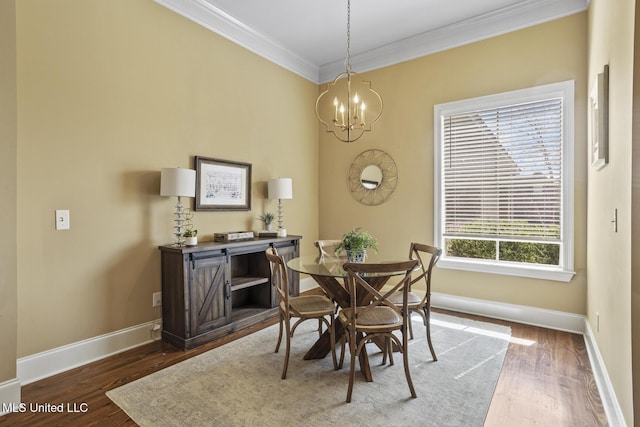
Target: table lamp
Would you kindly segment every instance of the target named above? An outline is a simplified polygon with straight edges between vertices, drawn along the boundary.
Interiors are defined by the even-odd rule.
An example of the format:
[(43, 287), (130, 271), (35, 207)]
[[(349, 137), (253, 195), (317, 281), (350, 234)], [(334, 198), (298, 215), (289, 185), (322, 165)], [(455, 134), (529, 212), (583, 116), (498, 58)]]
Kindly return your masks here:
[(284, 237), (287, 235), (286, 230), (283, 226), (282, 201), (284, 199), (292, 199), (292, 178), (276, 178), (268, 181), (268, 199), (278, 199), (278, 237)]
[(177, 203), (175, 208), (174, 245), (178, 246), (182, 246), (184, 241), (182, 236), (183, 232), (183, 207), (181, 201), (181, 197), (195, 197), (195, 189), (196, 171), (191, 169), (177, 168), (161, 168), (161, 175), (160, 196), (177, 196)]

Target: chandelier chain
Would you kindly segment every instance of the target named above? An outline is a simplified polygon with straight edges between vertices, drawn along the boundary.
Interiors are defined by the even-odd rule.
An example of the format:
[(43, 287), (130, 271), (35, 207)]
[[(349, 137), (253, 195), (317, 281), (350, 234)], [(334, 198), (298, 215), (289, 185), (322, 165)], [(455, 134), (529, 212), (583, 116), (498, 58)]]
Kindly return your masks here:
[(345, 67), (347, 72), (351, 72), (350, 55), (350, 0), (348, 0), (347, 5), (347, 56), (345, 62)]

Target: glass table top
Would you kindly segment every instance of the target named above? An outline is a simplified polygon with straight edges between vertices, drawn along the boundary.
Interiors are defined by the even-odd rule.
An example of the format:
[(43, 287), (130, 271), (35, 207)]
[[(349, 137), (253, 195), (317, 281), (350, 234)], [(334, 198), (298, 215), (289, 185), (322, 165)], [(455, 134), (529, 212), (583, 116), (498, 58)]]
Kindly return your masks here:
[[(293, 270), (298, 272), (316, 276), (349, 277), (342, 267), (348, 261), (346, 256), (336, 257), (338, 256), (324, 256), (322, 257), (310, 255), (312, 256), (304, 256), (292, 259), (287, 262), (287, 266)], [(373, 253), (375, 254), (368, 254), (364, 263), (380, 263), (406, 261), (406, 258), (386, 256)], [(398, 272), (384, 275), (395, 275), (404, 274), (403, 270)]]

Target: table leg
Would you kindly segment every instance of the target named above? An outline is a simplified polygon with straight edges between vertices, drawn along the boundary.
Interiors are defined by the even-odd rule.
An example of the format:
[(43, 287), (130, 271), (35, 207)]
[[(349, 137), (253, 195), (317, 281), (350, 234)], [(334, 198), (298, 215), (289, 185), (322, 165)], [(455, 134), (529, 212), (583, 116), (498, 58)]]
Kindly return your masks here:
[[(327, 329), (313, 345), (304, 356), (304, 360), (317, 359), (322, 359), (331, 352), (330, 334)], [(344, 329), (342, 323), (339, 321), (335, 321), (335, 331), (336, 345), (338, 345), (344, 333)]]

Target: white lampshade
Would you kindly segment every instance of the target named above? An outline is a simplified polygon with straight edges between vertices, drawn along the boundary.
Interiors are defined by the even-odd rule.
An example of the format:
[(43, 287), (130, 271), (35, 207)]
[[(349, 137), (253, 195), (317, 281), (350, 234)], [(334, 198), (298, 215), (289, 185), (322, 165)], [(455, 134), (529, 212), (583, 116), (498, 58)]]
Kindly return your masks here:
[(177, 168), (161, 168), (161, 179), (160, 196), (174, 196), (195, 197), (195, 191), (196, 171), (191, 169)]
[(268, 199), (292, 199), (292, 178), (276, 178), (268, 181)]

